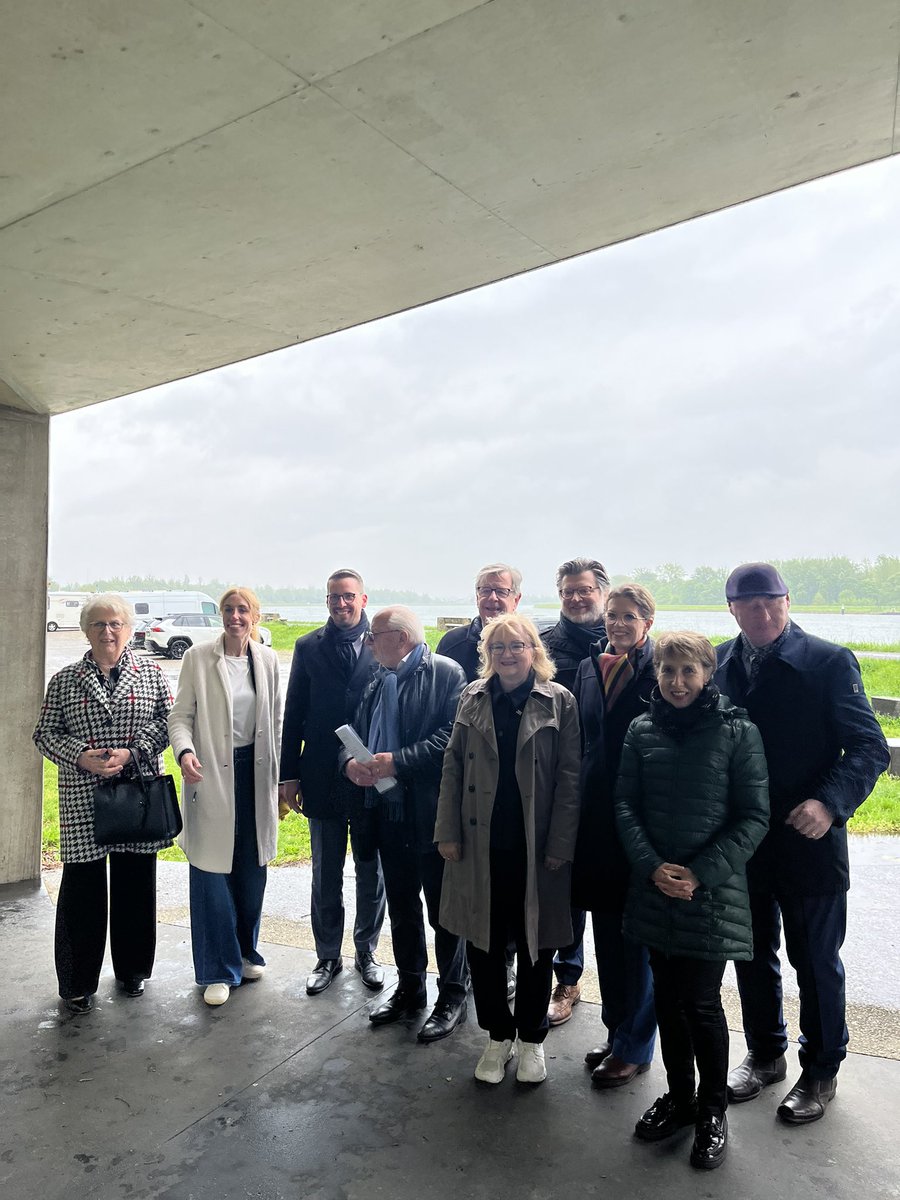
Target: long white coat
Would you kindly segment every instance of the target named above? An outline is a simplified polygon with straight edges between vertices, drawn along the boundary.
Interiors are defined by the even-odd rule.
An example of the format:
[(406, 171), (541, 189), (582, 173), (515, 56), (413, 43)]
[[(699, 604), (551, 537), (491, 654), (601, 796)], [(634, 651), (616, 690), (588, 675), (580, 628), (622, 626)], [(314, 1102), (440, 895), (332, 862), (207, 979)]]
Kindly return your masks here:
[[(179, 841), (192, 866), (210, 872), (230, 874), (233, 859), (235, 819), (232, 699), (224, 657), (224, 635), (212, 643), (193, 647), (184, 655), (175, 702), (168, 719), (169, 736), (176, 758), (185, 750), (193, 750), (201, 763), (203, 779), (198, 785), (183, 785), (182, 800), (184, 828)], [(247, 649), (251, 656), (256, 692), (256, 730), (254, 748), (254, 771), (258, 864), (265, 865), (276, 853), (278, 814), (277, 790), (282, 718), (278, 659), (274, 651), (251, 640)]]

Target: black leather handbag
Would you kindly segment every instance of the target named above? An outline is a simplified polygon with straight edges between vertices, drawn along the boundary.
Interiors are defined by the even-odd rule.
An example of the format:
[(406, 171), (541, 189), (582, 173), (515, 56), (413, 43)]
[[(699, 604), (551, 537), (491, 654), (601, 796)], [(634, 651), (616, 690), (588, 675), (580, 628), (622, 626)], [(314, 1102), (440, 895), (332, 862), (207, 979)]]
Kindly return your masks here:
[(173, 775), (143, 775), (138, 752), (132, 747), (130, 751), (132, 762), (131, 772), (96, 783), (94, 790), (94, 840), (99, 845), (109, 845), (170, 840), (181, 831), (183, 825)]

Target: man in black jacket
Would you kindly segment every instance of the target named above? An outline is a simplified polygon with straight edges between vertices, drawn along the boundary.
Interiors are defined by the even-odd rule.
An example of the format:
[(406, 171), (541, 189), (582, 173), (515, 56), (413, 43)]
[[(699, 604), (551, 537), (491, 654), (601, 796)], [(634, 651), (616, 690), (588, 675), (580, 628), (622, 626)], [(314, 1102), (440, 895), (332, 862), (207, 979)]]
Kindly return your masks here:
[(485, 624), (502, 613), (515, 611), (521, 598), (522, 575), (518, 570), (504, 563), (486, 565), (476, 574), (475, 593), (478, 615), (469, 624), (449, 630), (437, 645), (437, 653), (454, 660), (463, 668), (468, 683), (478, 678), (480, 664), (478, 650), (480, 635)]
[[(391, 1023), (416, 1012), (426, 1005), (427, 951), (420, 893), (424, 891), (429, 923), (433, 927), (439, 979), (437, 1004), (418, 1034), (418, 1041), (431, 1042), (448, 1036), (466, 1017), (467, 969), (464, 940), (449, 933), (438, 923), (444, 862), (434, 845), (434, 831), (443, 760), (465, 679), (462, 668), (452, 660), (429, 652), (420, 620), (410, 609), (399, 605), (382, 609), (375, 615), (368, 638), (381, 668), (363, 694), (352, 724), (374, 758), (364, 763), (342, 751), (341, 763), (348, 779), (365, 793), (365, 812), (370, 824), (371, 849), (378, 848), (383, 868), (399, 984), (392, 996), (368, 1015), (374, 1025)], [(393, 785), (378, 790), (380, 780)]]
[(356, 872), (355, 965), (367, 987), (377, 991), (383, 987), (384, 972), (374, 957), (385, 913), (384, 886), (378, 856), (363, 862), (358, 855), (357, 817), (360, 806), (354, 792), (338, 772), (338, 754), (341, 747), (334, 730), (351, 719), (360, 696), (378, 666), (365, 639), (369, 626), (365, 610), (367, 598), (360, 574), (343, 568), (327, 579), (326, 600), (330, 615), (327, 624), (296, 640), (284, 712), (279, 799), (308, 818), (312, 859), (311, 919), (318, 961), (305, 986), (310, 996), (323, 992), (342, 969), (341, 948), (344, 930), (343, 873), (349, 831)]
[(769, 770), (771, 815), (769, 831), (748, 865), (754, 944), (754, 960), (736, 964), (748, 1054), (729, 1076), (729, 1097), (736, 1102), (751, 1100), (765, 1087), (785, 1078), (787, 1037), (782, 1007), (782, 980), (778, 954), (782, 925), (787, 954), (797, 973), (800, 1003), (800, 1078), (778, 1107), (779, 1118), (793, 1125), (821, 1119), (836, 1090), (836, 1077), (847, 1050), (844, 974), (839, 952), (845, 935), (849, 866), (846, 823), (870, 792), (890, 760), (884, 736), (866, 698), (857, 661), (849, 650), (808, 635), (790, 620), (788, 587), (770, 563), (747, 563), (735, 569), (726, 582), (727, 603), (741, 630), (740, 636), (718, 647), (717, 685), (735, 703), (744, 707), (761, 732)]

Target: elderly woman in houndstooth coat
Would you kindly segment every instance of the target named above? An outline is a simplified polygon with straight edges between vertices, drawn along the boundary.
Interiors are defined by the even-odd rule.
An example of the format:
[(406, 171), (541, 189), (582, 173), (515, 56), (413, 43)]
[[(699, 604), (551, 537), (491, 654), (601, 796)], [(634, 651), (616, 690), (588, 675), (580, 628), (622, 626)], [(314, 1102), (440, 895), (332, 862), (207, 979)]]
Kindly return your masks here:
[[(161, 752), (168, 743), (167, 716), (173, 700), (165, 677), (156, 664), (136, 657), (128, 648), (133, 620), (130, 608), (119, 595), (93, 596), (81, 611), (81, 627), (91, 645), (82, 659), (63, 668), (50, 681), (33, 738), (41, 753), (59, 766), (60, 851), (64, 866), (56, 913), (55, 956), (60, 995), (70, 1011), (79, 1015), (92, 1009), (106, 945), (108, 905), (111, 954), (116, 977), (126, 996), (139, 997), (154, 965), (156, 939), (156, 852), (170, 842), (99, 846), (93, 838), (93, 789), (98, 780), (119, 774), (130, 761), (129, 747), (137, 749), (147, 770), (161, 771)], [(107, 896), (107, 855), (109, 859), (109, 900)]]

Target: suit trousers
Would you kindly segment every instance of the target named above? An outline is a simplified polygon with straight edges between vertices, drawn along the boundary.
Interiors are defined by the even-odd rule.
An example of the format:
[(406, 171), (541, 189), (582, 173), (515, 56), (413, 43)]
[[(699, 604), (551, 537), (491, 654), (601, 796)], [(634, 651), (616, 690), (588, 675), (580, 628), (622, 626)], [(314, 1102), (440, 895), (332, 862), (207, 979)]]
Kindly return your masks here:
[(580, 981), (584, 967), (584, 956), (583, 939), (586, 922), (586, 911), (571, 907), (571, 919), (573, 931), (573, 940), (567, 947), (558, 949), (553, 961), (553, 970), (559, 984), (573, 986)]
[(356, 909), (353, 938), (357, 957), (375, 953), (385, 914), (385, 890), (380, 861), (377, 855), (369, 861), (360, 860), (357, 853), (355, 824), (344, 815), (326, 818), (308, 818), (312, 863), (311, 920), (318, 959), (327, 960), (340, 958), (344, 931), (343, 875), (349, 834), (355, 869)]
[(156, 853), (113, 852), (109, 854), (109, 891), (107, 887), (107, 857), (86, 863), (68, 863), (64, 864), (56, 911), (55, 956), (60, 997), (67, 999), (93, 994), (97, 990), (106, 945), (108, 917), (111, 953), (115, 977), (121, 981), (131, 977), (148, 978), (152, 973), (156, 944)]
[(426, 990), (427, 952), (421, 895), (423, 891), (429, 922), (434, 932), (435, 954), (438, 971), (439, 999), (457, 1004), (463, 1001), (468, 989), (468, 973), (464, 940), (450, 933), (438, 923), (444, 862), (435, 847), (420, 852), (405, 822), (388, 820), (384, 812), (379, 811), (377, 818), (377, 842), (381, 860), (391, 927), (393, 951), (401, 988), (424, 999)]
[(800, 1064), (812, 1079), (825, 1080), (835, 1077), (846, 1053), (849, 1037), (845, 1016), (845, 975), (839, 952), (846, 933), (846, 892), (812, 896), (790, 896), (751, 892), (754, 953), (752, 961), (735, 964), (742, 1007), (742, 1020), (749, 1052), (767, 1061), (784, 1054), (789, 1041), (783, 1012), (781, 971), (779, 955), (781, 929), (783, 925), (787, 956), (796, 972), (799, 990)]

